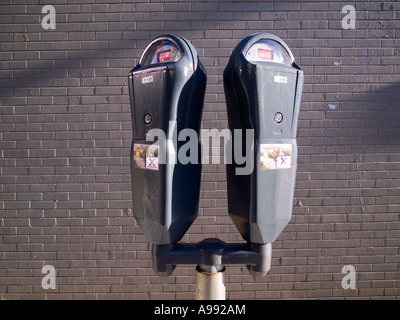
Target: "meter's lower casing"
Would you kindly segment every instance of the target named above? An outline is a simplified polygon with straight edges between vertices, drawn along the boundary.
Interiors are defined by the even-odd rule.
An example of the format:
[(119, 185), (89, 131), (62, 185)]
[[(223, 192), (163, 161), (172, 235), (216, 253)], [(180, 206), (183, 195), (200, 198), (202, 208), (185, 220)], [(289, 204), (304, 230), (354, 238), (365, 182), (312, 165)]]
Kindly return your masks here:
[[(159, 164), (158, 170), (148, 170), (131, 166), (131, 175), (132, 185), (135, 190), (132, 197), (134, 215), (146, 236), (152, 243), (159, 244), (172, 244), (178, 242), (183, 236), (197, 217), (201, 174), (201, 164), (189, 164), (185, 165), (178, 163), (176, 164)], [(172, 158), (178, 153), (179, 143), (176, 148), (172, 140), (165, 140), (167, 157)], [(145, 141), (134, 141), (132, 147), (132, 153), (135, 143), (149, 143)]]
[[(294, 139), (279, 141), (268, 139), (254, 139), (254, 169), (252, 173), (247, 175), (238, 175), (236, 170), (239, 166), (234, 163), (226, 166), (227, 174), (228, 196), (228, 208), (229, 214), (232, 220), (244, 239), (248, 242), (261, 244), (272, 243), (279, 235), (290, 220), (291, 219), (297, 166), (297, 145)], [(291, 168), (269, 170), (262, 170), (260, 162), (260, 144), (279, 144), (292, 145)]]

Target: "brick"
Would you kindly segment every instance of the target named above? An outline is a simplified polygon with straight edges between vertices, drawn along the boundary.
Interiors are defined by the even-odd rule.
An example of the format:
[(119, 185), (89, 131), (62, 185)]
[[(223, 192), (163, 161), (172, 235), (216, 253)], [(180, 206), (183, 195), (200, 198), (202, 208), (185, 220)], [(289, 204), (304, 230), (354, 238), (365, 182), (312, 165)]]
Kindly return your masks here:
[[(151, 249), (131, 212), (130, 149), (132, 129), (126, 76), (150, 40), (165, 30), (181, 34), (193, 43), (208, 74), (207, 92), (202, 119), (202, 128), (227, 128), (227, 118), (222, 74), (233, 48), (245, 36), (263, 30), (279, 35), (288, 43), (306, 75), (297, 136), (299, 146), (298, 171), (292, 220), (273, 244), (272, 268), (267, 278), (254, 281), (244, 266), (227, 266), (227, 295), (232, 299), (398, 298), (396, 267), (398, 263), (399, 220), (398, 191), (399, 166), (397, 110), (399, 72), (397, 56), (399, 52), (395, 16), (400, 6), (394, 3), (356, 1), (357, 21), (356, 30), (343, 30), (341, 24), (342, 2), (205, 2), (179, 3), (175, 1), (154, 2), (108, 1), (70, 0), (57, 3), (57, 30), (44, 32), (40, 24), (40, 6), (30, 1), (17, 0), (3, 5), (0, 52), (0, 207), (2, 211), (0, 249), (0, 279), (7, 279), (1, 295), (6, 299), (72, 299), (151, 299), (193, 299), (195, 272), (193, 266), (180, 266), (167, 280), (156, 277), (151, 268)], [(243, 242), (228, 215), (225, 165), (204, 165), (198, 217), (183, 241), (197, 242), (210, 235), (228, 241)], [(59, 286), (54, 294), (40, 289), (40, 269), (45, 263), (56, 265)], [(341, 269), (345, 263), (357, 266), (357, 292), (340, 289)], [(329, 109), (328, 104), (336, 104), (336, 110)]]

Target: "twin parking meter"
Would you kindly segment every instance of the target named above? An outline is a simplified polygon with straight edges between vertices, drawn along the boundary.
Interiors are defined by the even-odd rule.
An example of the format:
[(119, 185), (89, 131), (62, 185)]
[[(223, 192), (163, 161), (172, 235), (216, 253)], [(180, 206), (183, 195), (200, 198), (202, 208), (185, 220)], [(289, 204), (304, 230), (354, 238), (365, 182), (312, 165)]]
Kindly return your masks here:
[[(239, 169), (244, 165), (235, 162), (227, 164), (228, 200), (229, 214), (244, 239), (246, 244), (229, 244), (217, 239), (206, 239), (196, 244), (179, 242), (197, 216), (201, 173), (201, 160), (182, 163), (177, 157), (184, 142), (178, 141), (177, 137), (182, 130), (190, 129), (195, 132), (199, 151), (201, 146), (198, 140), (206, 82), (206, 74), (195, 49), (186, 39), (175, 35), (165, 35), (156, 38), (146, 47), (137, 65), (129, 72), (129, 88), (132, 119), (133, 140), (131, 150), (131, 166), (133, 213), (146, 237), (152, 244), (153, 268), (159, 276), (169, 276), (177, 264), (197, 264), (196, 270), (207, 277), (223, 272), (225, 264), (245, 264), (253, 276), (263, 276), (270, 270), (271, 244), (278, 236), (291, 218), (297, 162), (296, 130), (303, 84), (303, 73), (296, 64), (289, 48), (282, 40), (272, 34), (260, 33), (244, 38), (233, 51), (223, 75), (229, 125), (233, 149), (246, 153), (243, 141), (250, 139), (253, 170), (245, 173)], [(247, 135), (250, 130), (253, 134)]]
[(294, 61), (294, 57), (287, 45), (279, 38), (271, 34), (261, 33), (247, 37), (240, 42), (234, 50), (223, 75), (229, 125), (230, 131), (241, 130), (244, 136), (247, 130), (254, 130), (254, 143), (253, 148), (254, 170), (249, 174), (244, 175), (238, 174), (240, 165), (233, 163), (227, 165), (228, 207), (230, 217), (245, 240), (251, 243), (265, 244), (273, 242), (290, 220), (292, 211), (297, 163), (297, 150), (296, 135), (299, 111), (303, 86), (303, 73)]

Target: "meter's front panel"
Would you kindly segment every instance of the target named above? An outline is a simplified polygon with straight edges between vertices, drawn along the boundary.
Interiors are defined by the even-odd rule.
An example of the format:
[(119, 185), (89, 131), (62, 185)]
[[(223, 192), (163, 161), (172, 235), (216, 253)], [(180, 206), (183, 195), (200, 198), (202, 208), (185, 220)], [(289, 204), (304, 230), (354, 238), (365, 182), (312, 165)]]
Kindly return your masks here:
[(171, 97), (171, 87), (169, 83), (169, 78), (173, 77), (174, 72), (164, 67), (157, 67), (159, 68), (146, 69), (142, 71), (133, 73), (132, 77), (133, 85), (133, 101), (134, 105), (132, 106), (133, 124), (133, 138), (136, 140), (145, 140), (148, 131), (155, 128), (159, 128), (165, 130), (166, 119), (168, 119)]

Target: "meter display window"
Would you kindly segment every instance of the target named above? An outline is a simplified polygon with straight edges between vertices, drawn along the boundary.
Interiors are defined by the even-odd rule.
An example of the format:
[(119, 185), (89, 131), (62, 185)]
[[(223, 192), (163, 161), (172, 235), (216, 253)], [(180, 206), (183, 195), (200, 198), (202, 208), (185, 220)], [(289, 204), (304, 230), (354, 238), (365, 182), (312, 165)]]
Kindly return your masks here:
[(146, 52), (142, 60), (142, 65), (147, 65), (159, 63), (172, 62), (177, 62), (182, 56), (182, 51), (176, 44), (171, 41), (167, 40), (159, 40), (151, 45)]
[(158, 56), (157, 60), (159, 60), (156, 62), (163, 62), (170, 61), (172, 58), (172, 51), (171, 49), (166, 51), (160, 52), (159, 52), (157, 56)]
[(284, 47), (277, 42), (273, 40), (265, 39), (258, 41), (251, 46), (248, 50), (245, 55), (246, 59), (251, 62), (272, 62), (284, 64), (291, 66), (292, 64), (292, 60), (289, 54)]

